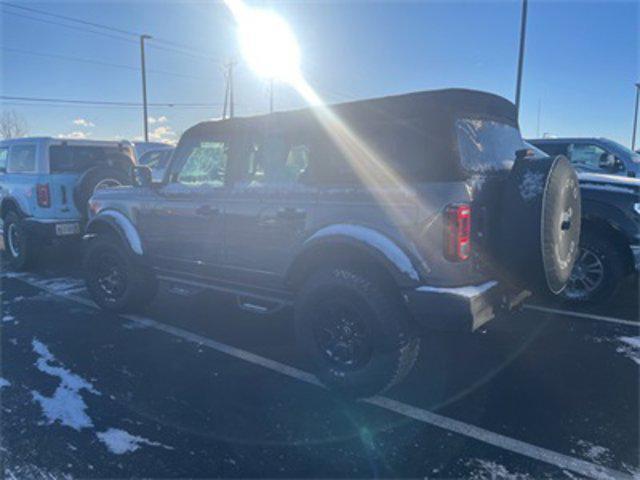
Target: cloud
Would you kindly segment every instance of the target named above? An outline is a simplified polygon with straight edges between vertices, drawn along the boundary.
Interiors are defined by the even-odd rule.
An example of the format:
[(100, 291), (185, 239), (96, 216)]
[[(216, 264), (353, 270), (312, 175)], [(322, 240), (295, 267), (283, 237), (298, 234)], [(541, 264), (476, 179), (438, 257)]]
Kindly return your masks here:
[(148, 123), (151, 124), (155, 124), (166, 123), (168, 120), (166, 116), (154, 117), (150, 117), (152, 116), (148, 117)]
[(84, 139), (88, 138), (89, 134), (87, 132), (79, 131), (72, 131), (72, 132), (65, 134), (61, 134), (57, 135), (58, 138), (75, 139)]
[(177, 135), (175, 131), (169, 126), (159, 126), (149, 132), (149, 141), (154, 142), (161, 142), (166, 143), (175, 144), (177, 139)]
[(73, 124), (76, 125), (89, 128), (90, 127), (95, 127), (94, 123), (86, 119), (82, 118), (78, 118), (72, 121)]

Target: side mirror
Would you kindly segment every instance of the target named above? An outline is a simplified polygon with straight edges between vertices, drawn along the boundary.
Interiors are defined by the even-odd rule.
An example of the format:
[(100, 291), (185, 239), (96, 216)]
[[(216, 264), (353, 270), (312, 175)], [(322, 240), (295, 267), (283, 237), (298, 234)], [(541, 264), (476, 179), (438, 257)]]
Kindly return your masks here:
[(152, 183), (152, 171), (149, 167), (145, 166), (134, 166), (132, 173), (132, 182), (134, 186), (141, 187), (150, 187)]
[(603, 169), (614, 170), (618, 165), (618, 161), (614, 154), (607, 153), (603, 153), (600, 158), (599, 163), (599, 167)]

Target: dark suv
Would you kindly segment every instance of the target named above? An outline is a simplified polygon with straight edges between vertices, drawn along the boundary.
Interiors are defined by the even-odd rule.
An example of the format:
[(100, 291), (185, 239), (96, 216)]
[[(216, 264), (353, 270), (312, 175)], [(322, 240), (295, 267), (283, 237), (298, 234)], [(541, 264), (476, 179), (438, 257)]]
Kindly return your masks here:
[(88, 288), (98, 305), (116, 312), (143, 306), (154, 297), (157, 279), (236, 294), (242, 307), (264, 313), (282, 305), (294, 305), (296, 338), (304, 353), (313, 359), (319, 379), (332, 388), (349, 395), (368, 396), (388, 388), (406, 375), (417, 358), (421, 337), (436, 329), (471, 332), (504, 310), (514, 307), (532, 290), (559, 292), (564, 288), (576, 256), (580, 226), (580, 192), (576, 175), (566, 158), (534, 158), (521, 139), (513, 104), (499, 97), (466, 89), (417, 93), (261, 116), (200, 123), (183, 133), (163, 182), (152, 184), (149, 169), (136, 166), (133, 188), (99, 191), (91, 198), (85, 264)]

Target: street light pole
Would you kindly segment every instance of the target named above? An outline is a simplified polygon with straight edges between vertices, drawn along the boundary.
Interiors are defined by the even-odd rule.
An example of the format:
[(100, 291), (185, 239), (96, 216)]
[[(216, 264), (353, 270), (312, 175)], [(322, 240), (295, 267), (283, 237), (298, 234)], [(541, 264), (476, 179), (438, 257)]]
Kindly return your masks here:
[(518, 115), (520, 110), (521, 88), (523, 68), (525, 48), (526, 28), (527, 18), (528, 0), (522, 0), (521, 26), (520, 31), (520, 40), (518, 64), (517, 76), (517, 80), (515, 100), (516, 111)]
[(143, 113), (144, 135), (145, 142), (149, 142), (148, 133), (148, 122), (147, 99), (146, 76), (145, 53), (145, 45), (144, 41), (152, 38), (151, 36), (144, 34), (140, 36), (141, 61), (142, 83), (143, 107)]
[(633, 126), (632, 141), (632, 151), (633, 149), (635, 152), (636, 142), (637, 125), (638, 119), (638, 114), (640, 99), (640, 83), (636, 83), (636, 96), (635, 109)]

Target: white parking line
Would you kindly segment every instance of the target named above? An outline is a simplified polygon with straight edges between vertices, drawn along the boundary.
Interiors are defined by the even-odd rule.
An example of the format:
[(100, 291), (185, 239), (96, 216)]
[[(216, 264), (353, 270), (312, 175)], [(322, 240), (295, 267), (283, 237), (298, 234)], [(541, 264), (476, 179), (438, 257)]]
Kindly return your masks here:
[[(539, 461), (592, 478), (601, 480), (623, 479), (634, 480), (631, 475), (515, 439), (469, 424), (385, 397), (377, 396), (361, 401), (412, 419), (433, 426)], [(120, 317), (136, 323), (203, 346), (276, 372), (306, 383), (323, 388), (322, 384), (311, 374), (302, 370), (176, 327), (159, 322), (153, 319), (136, 315), (122, 314)], [(99, 308), (95, 303), (85, 298), (50, 288), (32, 276), (18, 274), (10, 276), (39, 289), (68, 300), (74, 301), (93, 308)]]
[(640, 328), (640, 322), (627, 320), (604, 316), (572, 311), (551, 308), (530, 304), (526, 304), (522, 308), (529, 310), (556, 314), (566, 316), (606, 322), (611, 323)]

